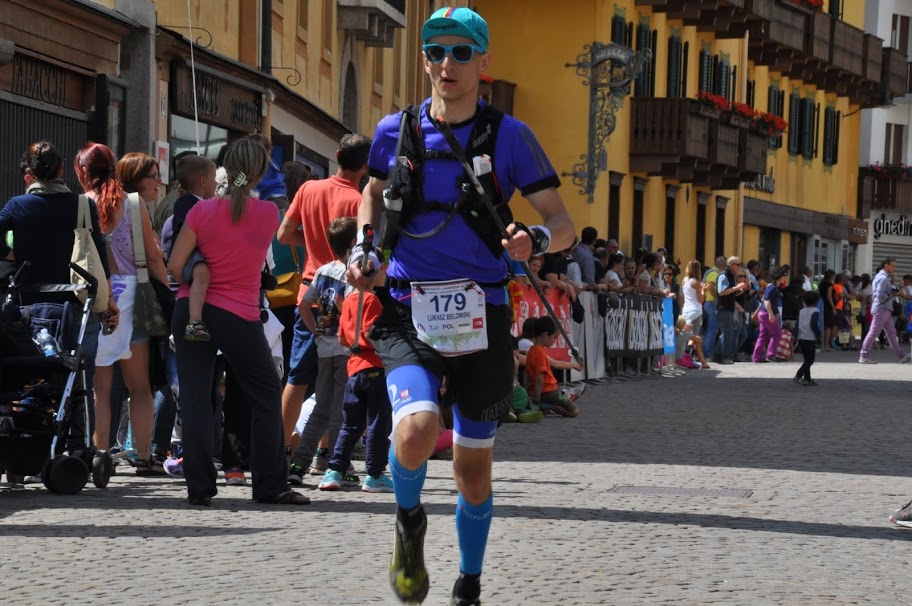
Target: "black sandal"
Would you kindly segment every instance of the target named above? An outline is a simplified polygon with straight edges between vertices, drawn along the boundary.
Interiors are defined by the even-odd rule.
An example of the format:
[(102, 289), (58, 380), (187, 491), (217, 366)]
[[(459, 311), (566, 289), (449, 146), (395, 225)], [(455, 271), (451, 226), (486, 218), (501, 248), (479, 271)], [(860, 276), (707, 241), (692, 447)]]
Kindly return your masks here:
[(205, 325), (202, 321), (192, 321), (186, 325), (184, 337), (185, 341), (194, 342), (207, 342), (211, 340), (211, 335)]
[(288, 490), (266, 498), (258, 499), (257, 502), (263, 504), (290, 505), (307, 505), (311, 503), (310, 498), (293, 490)]

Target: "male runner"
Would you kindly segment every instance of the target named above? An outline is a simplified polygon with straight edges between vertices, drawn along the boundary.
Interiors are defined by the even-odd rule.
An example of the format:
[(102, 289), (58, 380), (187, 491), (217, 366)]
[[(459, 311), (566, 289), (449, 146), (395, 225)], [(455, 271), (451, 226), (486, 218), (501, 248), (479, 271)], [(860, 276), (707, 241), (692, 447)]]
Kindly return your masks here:
[[(424, 236), (418, 239), (401, 232), (393, 247), (386, 288), (376, 291), (385, 307), (370, 336), (388, 372), (387, 384), (393, 406), (394, 432), (389, 464), (398, 506), (390, 580), (397, 597), (405, 603), (421, 603), (428, 594), (429, 580), (422, 553), (427, 520), (420, 499), (428, 460), (439, 434), (438, 394), (443, 376), (454, 401), (454, 475), (459, 494), (455, 518), (460, 549), (460, 573), (452, 592), (452, 605), (469, 606), (480, 604), (480, 574), (493, 511), (491, 472), (497, 418), (510, 407), (513, 375), (509, 312), (503, 286), (506, 267), (497, 247), (505, 248), (513, 260), (528, 260), (533, 253), (566, 249), (575, 237), (573, 225), (556, 190), (560, 181), (529, 127), (509, 116), (503, 116), (496, 131), (485, 117), (491, 115), (479, 100), (479, 79), (490, 63), (488, 26), (480, 16), (468, 8), (447, 8), (436, 11), (422, 27), (424, 66), (432, 85), (432, 97), (421, 105), (419, 119), (404, 130), (406, 137), (420, 137), (427, 154), (401, 162), (396, 157), (406, 155), (398, 145), (402, 113), (387, 116), (379, 123), (369, 158), (369, 179), (360, 209), (359, 222), (379, 226), (388, 180), (420, 208), (402, 220), (403, 232)], [(458, 184), (467, 180), (462, 165), (450, 156), (449, 146), (432, 121), (446, 120), (464, 149), (482, 145), (494, 135), (492, 161), (497, 196), (506, 203), (518, 188), (542, 217), (543, 225), (527, 228), (507, 221), (511, 240), (484, 238), (465, 220), (465, 214), (446, 211), (463, 197)], [(471, 332), (452, 337), (445, 324), (433, 324), (441, 316), (448, 319), (471, 314)], [(349, 280), (361, 289), (370, 285), (358, 267), (364, 252), (356, 245), (349, 267)], [(494, 222), (483, 206), (476, 216)], [(409, 195), (409, 185), (422, 184), (414, 194)], [(411, 281), (422, 282), (419, 288), (411, 289)]]

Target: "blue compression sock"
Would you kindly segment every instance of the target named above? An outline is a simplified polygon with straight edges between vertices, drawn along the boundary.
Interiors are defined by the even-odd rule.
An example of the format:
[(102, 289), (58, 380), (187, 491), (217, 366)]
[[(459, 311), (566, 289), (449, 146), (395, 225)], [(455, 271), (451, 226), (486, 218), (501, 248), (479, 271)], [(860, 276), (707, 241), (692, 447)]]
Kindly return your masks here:
[(427, 463), (425, 462), (417, 470), (408, 470), (400, 464), (394, 453), (394, 448), (390, 448), (389, 467), (397, 504), (403, 510), (413, 510), (418, 506), (427, 470)]
[(477, 575), (481, 573), (485, 550), (489, 531), (493, 515), (493, 494), (479, 505), (471, 505), (460, 492), (458, 499), (456, 514), (456, 527), (460, 550), (460, 572), (470, 575)]

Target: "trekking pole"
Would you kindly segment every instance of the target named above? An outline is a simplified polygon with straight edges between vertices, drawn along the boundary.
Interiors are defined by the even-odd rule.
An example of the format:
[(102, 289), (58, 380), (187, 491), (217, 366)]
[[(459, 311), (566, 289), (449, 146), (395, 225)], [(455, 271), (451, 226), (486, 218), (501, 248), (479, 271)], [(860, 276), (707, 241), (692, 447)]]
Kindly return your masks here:
[[(361, 268), (362, 275), (366, 273), (368, 269), (369, 257), (373, 249), (373, 241), (374, 233), (371, 224), (365, 224), (362, 229), (362, 239), (361, 244), (363, 255), (361, 259)], [(354, 354), (360, 353), (361, 349), (360, 343), (362, 326), (362, 319), (364, 300), (364, 290), (359, 290), (354, 341), (350, 347), (350, 352)]]
[[(468, 162), (464, 150), (450, 127), (443, 119), (438, 118), (436, 124), (439, 130), (446, 140), (456, 160), (461, 163), (465, 172), (505, 239), (509, 241), (511, 238), (503, 221), (498, 214), (494, 205), (475, 173), (472, 167)], [(534, 278), (530, 278), (530, 282), (564, 340), (568, 345), (572, 356), (582, 366), (584, 361), (580, 354), (578, 349), (574, 346), (540, 287)], [(527, 276), (533, 276), (527, 261), (519, 261)]]

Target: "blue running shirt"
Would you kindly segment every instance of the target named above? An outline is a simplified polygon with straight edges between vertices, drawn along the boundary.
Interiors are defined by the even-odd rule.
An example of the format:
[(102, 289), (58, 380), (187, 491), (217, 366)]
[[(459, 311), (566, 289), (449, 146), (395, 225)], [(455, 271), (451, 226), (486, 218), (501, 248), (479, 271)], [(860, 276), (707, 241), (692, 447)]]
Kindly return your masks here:
[[(431, 238), (419, 240), (403, 236), (399, 237), (390, 262), (388, 276), (392, 278), (418, 280), (442, 280), (469, 278), (481, 283), (496, 283), (503, 280), (506, 268), (502, 258), (494, 256), (485, 244), (461, 216), (457, 215), (443, 230)], [(509, 200), (518, 188), (524, 197), (560, 184), (559, 179), (536, 138), (527, 125), (506, 114), (500, 125), (494, 153), (494, 170), (505, 200)], [(464, 176), (463, 166), (455, 160), (433, 159), (424, 162), (424, 200), (446, 204), (456, 203), (460, 194), (458, 186)], [(395, 154), (402, 112), (385, 116), (378, 125), (371, 147), (369, 160), (370, 176), (386, 181), (396, 162)], [(427, 150), (449, 151), (448, 144), (428, 118), (429, 99), (421, 107), (421, 128)], [(424, 233), (437, 227), (449, 214), (442, 211), (416, 213), (404, 228), (411, 233)], [(463, 148), (467, 147), (475, 124), (473, 120), (463, 123), (450, 125)], [(486, 289), (487, 302), (496, 306), (506, 302), (504, 288)], [(401, 299), (404, 294), (393, 289), (392, 295)]]

